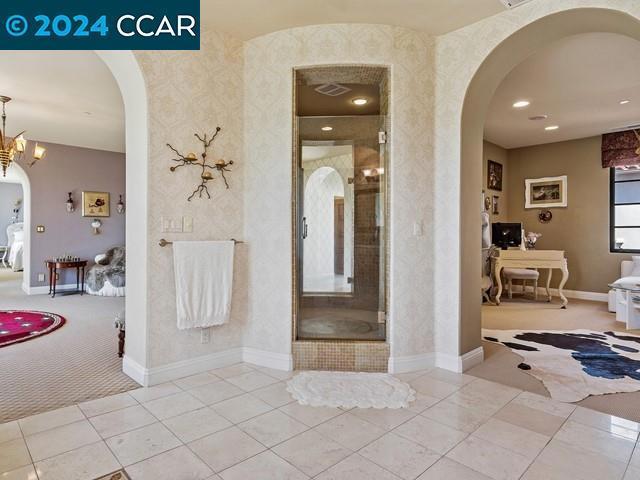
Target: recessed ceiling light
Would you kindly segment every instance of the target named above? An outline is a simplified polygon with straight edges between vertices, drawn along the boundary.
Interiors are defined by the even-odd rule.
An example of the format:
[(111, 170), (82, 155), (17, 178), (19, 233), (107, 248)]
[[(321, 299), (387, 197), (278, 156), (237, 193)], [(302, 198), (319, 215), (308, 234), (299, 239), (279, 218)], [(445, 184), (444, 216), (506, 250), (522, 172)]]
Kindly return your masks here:
[(519, 100), (521, 101), (516, 101), (512, 106), (515, 108), (522, 108), (526, 107), (530, 105), (530, 102), (526, 100)]
[(631, 102), (629, 101), (631, 100), (625, 99), (624, 99), (620, 101), (619, 102), (620, 105), (625, 105)]
[(355, 98), (357, 99), (353, 99), (352, 102), (353, 103), (358, 106), (360, 106), (364, 105), (368, 103), (368, 100), (364, 98)]
[(320, 129), (323, 131), (332, 131), (333, 129), (333, 127), (329, 126), (325, 126)]
[(559, 129), (559, 126), (557, 125), (546, 126), (545, 129), (547, 131), (553, 131)]

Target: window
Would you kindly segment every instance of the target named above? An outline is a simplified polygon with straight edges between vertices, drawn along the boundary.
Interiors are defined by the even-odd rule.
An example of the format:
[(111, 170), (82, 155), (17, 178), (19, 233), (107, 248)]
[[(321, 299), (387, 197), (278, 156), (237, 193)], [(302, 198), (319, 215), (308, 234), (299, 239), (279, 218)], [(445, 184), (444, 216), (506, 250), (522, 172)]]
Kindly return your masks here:
[(625, 170), (618, 168), (610, 168), (610, 252), (640, 253), (640, 169)]

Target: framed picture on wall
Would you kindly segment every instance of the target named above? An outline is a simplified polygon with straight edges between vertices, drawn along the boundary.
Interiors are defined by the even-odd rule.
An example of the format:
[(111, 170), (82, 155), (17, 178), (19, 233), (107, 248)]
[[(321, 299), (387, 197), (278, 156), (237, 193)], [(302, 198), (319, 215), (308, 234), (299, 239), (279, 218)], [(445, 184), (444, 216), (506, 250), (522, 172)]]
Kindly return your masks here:
[(568, 203), (567, 184), (567, 175), (562, 176), (538, 178), (539, 179), (525, 179), (525, 208), (543, 208), (566, 207)]
[(487, 175), (487, 187), (492, 190), (498, 191), (502, 191), (503, 173), (503, 166), (499, 163), (492, 160), (488, 160)]
[(107, 192), (100, 192), (82, 191), (82, 217), (110, 217), (110, 194)]
[(492, 214), (496, 214), (495, 215), (499, 214), (499, 196), (494, 195), (492, 198)]

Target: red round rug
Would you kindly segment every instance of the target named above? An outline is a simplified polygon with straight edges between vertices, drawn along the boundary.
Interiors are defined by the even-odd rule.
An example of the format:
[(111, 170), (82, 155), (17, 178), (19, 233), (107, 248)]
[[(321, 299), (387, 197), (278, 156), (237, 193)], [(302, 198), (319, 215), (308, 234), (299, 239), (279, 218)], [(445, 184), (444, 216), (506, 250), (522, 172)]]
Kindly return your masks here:
[(9, 311), (0, 311), (0, 347), (4, 347), (13, 344), (29, 340), (49, 333), (64, 325), (66, 319), (60, 315), (38, 311), (11, 310)]

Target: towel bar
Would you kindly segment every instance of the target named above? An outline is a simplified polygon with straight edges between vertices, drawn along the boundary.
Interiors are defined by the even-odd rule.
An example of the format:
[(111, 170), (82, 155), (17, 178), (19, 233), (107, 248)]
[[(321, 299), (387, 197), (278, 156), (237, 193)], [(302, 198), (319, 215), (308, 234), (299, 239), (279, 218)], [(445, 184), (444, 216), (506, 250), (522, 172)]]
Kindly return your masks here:
[[(167, 241), (166, 239), (162, 238), (159, 241), (159, 246), (164, 247), (168, 245), (172, 245), (174, 243), (171, 241)], [(234, 244), (240, 244), (245, 242), (238, 240), (237, 240), (233, 238), (232, 238), (229, 240), (234, 242)]]

